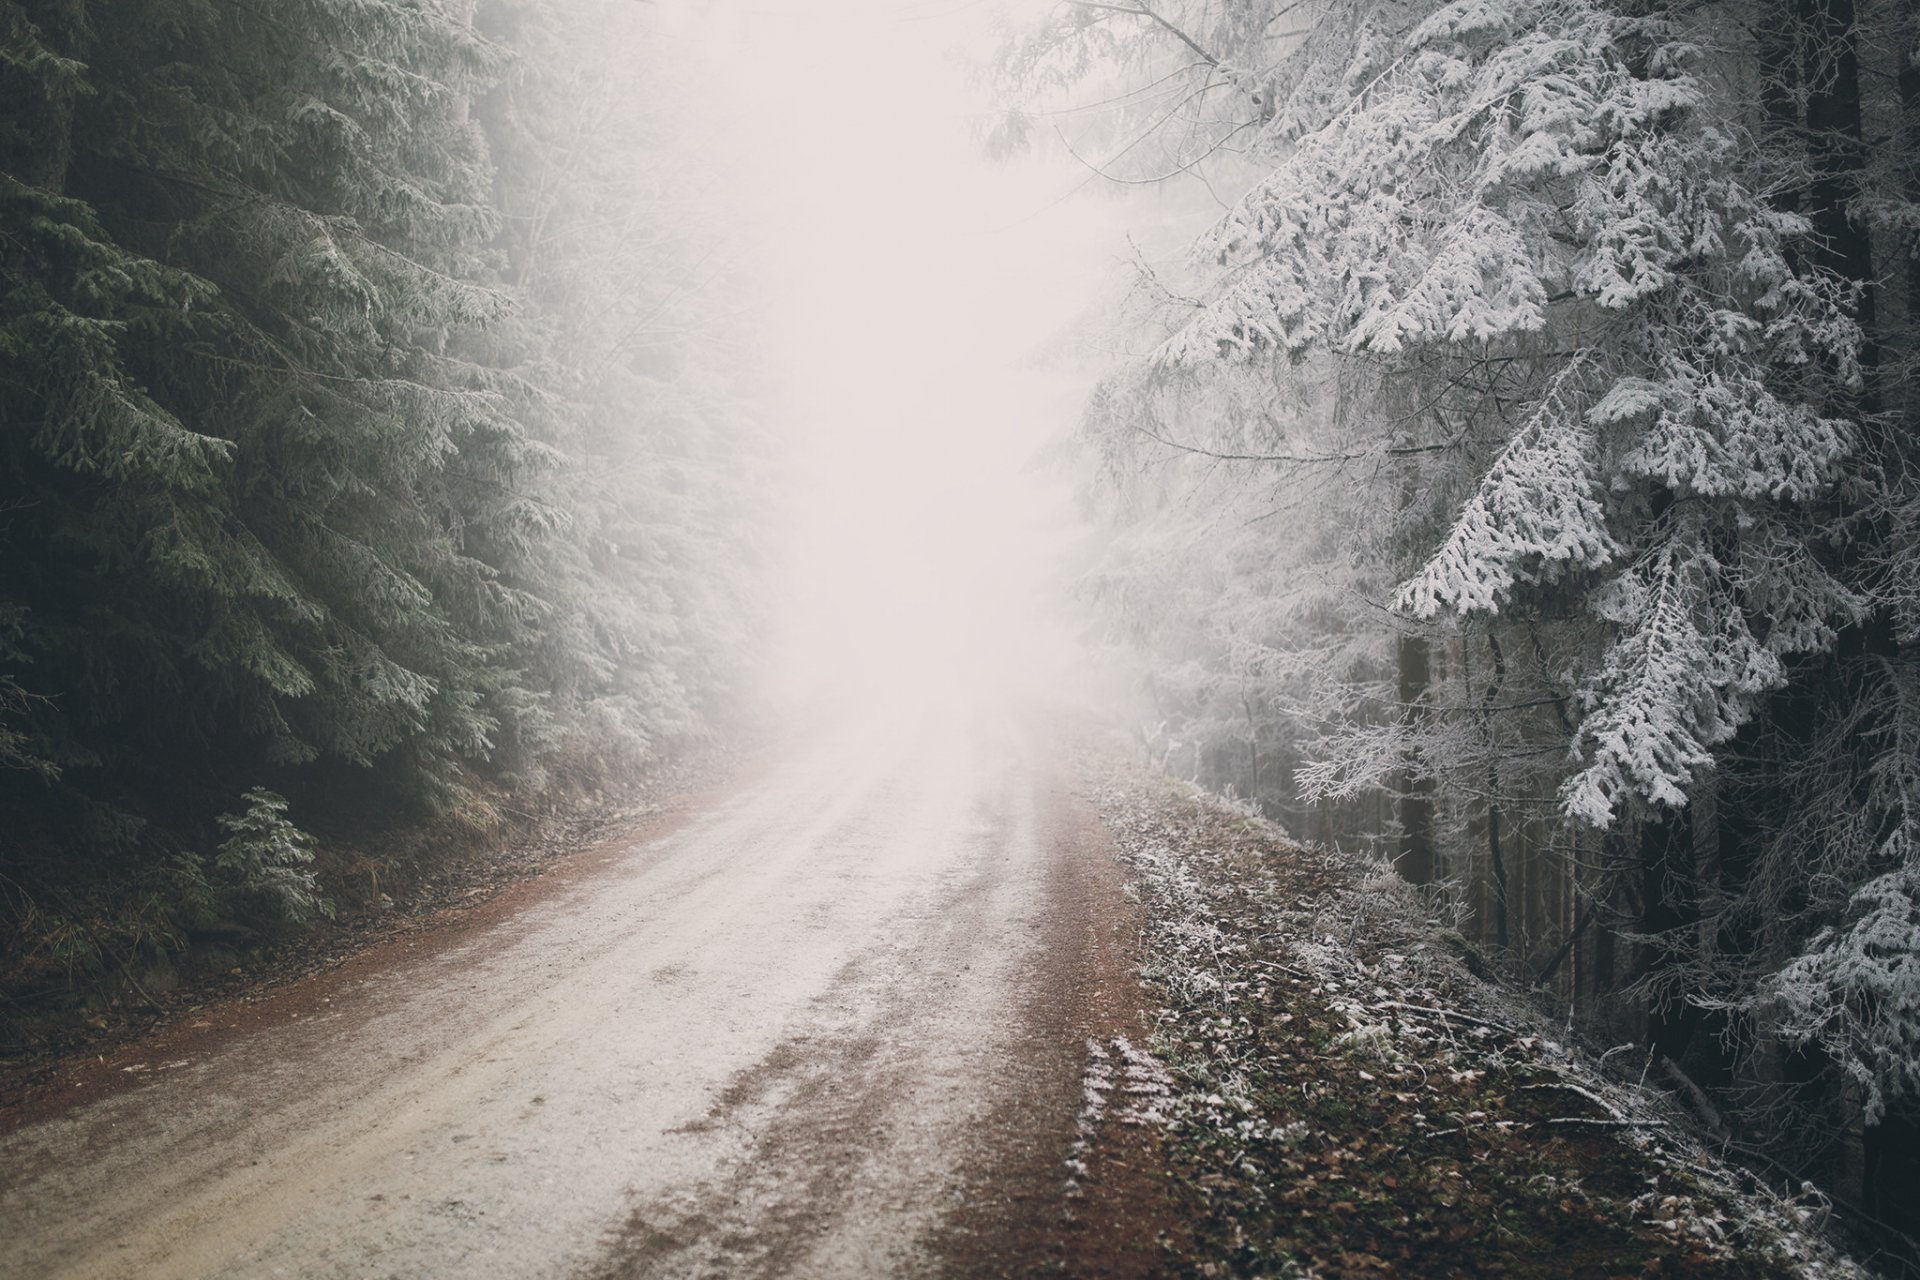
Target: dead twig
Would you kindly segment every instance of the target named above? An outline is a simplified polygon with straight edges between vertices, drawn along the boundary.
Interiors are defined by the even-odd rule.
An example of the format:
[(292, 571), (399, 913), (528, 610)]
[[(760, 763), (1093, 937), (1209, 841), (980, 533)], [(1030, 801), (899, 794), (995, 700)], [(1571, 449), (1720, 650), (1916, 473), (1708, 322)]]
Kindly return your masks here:
[(1386, 1001), (1372, 1007), (1379, 1009), (1392, 1009), (1405, 1012), (1430, 1015), (1488, 1029), (1508, 1035), (1517, 1037), (1520, 1033), (1512, 1027), (1450, 1010), (1395, 1001)]
[(1312, 975), (1293, 966), (1260, 960), (1253, 960), (1249, 963), (1262, 967), (1282, 972), (1303, 981), (1312, 981)]
[(1619, 1116), (1617, 1109), (1600, 1096), (1585, 1087), (1564, 1079), (1559, 1079), (1546, 1082), (1520, 1086), (1522, 1091), (1537, 1091), (1553, 1089), (1563, 1090), (1577, 1094), (1598, 1106), (1610, 1116)]

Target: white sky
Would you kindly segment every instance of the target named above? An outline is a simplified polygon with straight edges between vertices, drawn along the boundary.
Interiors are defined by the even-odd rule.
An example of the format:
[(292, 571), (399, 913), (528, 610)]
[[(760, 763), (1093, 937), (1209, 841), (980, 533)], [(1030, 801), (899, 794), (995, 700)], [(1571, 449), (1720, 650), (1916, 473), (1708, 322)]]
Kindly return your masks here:
[(1106, 290), (1125, 246), (1102, 202), (1065, 198), (1087, 174), (1034, 161), (1003, 167), (984, 160), (974, 129), (985, 98), (969, 81), (963, 54), (990, 51), (988, 5), (954, 0), (688, 0), (681, 19), (723, 72), (750, 135), (739, 139), (773, 270), (770, 339), (788, 394), (774, 425), (793, 447), (793, 541), (781, 678), (789, 690), (848, 678), (885, 687), (954, 675), (974, 678), (1018, 662), (1030, 677), (1064, 661), (1063, 642), (1042, 625), (1046, 582), (1072, 513), (1060, 479), (1031, 467), (1032, 454), (1076, 418), (1087, 383), (1071, 373), (1020, 367), (1032, 351)]

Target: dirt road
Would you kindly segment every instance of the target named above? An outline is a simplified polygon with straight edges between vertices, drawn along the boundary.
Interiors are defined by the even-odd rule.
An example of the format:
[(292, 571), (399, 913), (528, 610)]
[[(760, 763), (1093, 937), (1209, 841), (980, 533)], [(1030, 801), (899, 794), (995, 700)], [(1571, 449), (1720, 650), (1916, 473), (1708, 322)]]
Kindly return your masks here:
[[(840, 1276), (1016, 1274), (1066, 1248), (1062, 1159), (1073, 1136), (1084, 1040), (1123, 1024), (1132, 1007), (1130, 925), (1097, 824), (1057, 776), (1046, 735), (1012, 715), (930, 706), (863, 717), (808, 737), (791, 755), (667, 831), (608, 843), (536, 885), (524, 904), (490, 922), (392, 946), (242, 1011), (217, 1010), (125, 1054), (124, 1087), (0, 1138), (0, 1275), (12, 1277)], [(1126, 1273), (1119, 1232), (1082, 1256), (1081, 1274)]]

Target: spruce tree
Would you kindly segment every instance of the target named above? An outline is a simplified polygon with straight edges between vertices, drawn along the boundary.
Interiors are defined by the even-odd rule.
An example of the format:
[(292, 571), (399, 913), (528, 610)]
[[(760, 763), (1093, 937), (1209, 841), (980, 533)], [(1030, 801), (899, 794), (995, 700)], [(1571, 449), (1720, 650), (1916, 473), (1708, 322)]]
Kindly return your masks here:
[(507, 410), (513, 377), (472, 354), (511, 304), (493, 284), (491, 166), (470, 107), (502, 62), (458, 4), (318, 0), (274, 6), (143, 2), (8, 4), (7, 96), (31, 106), (5, 138), (6, 284), (4, 607), (8, 748), (61, 778), (57, 791), (11, 776), (7, 804), (22, 820), (112, 810), (202, 824), (268, 771), (327, 758), (380, 773), (400, 793), (450, 795), (461, 769), (536, 722), (539, 707), (504, 655), (547, 605), (506, 578), (559, 521), (523, 489), (550, 460)]

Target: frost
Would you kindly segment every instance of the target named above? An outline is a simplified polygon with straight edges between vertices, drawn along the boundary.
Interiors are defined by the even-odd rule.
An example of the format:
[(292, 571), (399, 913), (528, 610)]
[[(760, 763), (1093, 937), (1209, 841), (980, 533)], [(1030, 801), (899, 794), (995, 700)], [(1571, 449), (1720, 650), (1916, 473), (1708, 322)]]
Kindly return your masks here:
[[(1723, 1165), (1659, 1090), (1614, 1079), (1524, 993), (1472, 975), (1447, 951), (1414, 888), (1360, 860), (1348, 861), (1286, 844), (1277, 829), (1188, 788), (1108, 784), (1095, 797), (1123, 858), (1138, 876), (1154, 987), (1164, 1002), (1157, 1039), (1173, 1068), (1174, 1133), (1226, 1197), (1274, 1186), (1276, 1153), (1284, 1158), (1285, 1179), (1365, 1187), (1410, 1137), (1422, 1145), (1422, 1164), (1435, 1178), (1462, 1179), (1472, 1171), (1441, 1159), (1449, 1136), (1471, 1134), (1473, 1159), (1498, 1169), (1515, 1148), (1495, 1139), (1577, 1131), (1621, 1145), (1600, 1167), (1563, 1152), (1559, 1167), (1528, 1180), (1525, 1194), (1566, 1212), (1571, 1203), (1653, 1226), (1711, 1259), (1783, 1274), (1865, 1277), (1817, 1235), (1824, 1207), (1814, 1191), (1788, 1202)], [(1311, 1053), (1288, 1052), (1261, 1019), (1279, 1005), (1310, 1023), (1347, 1027)], [(1604, 1167), (1613, 1179), (1628, 1163), (1642, 1171), (1645, 1194), (1581, 1186), (1588, 1168)], [(1288, 881), (1304, 872), (1315, 881), (1330, 871), (1339, 885), (1323, 899), (1298, 899)], [(1508, 1108), (1517, 1094), (1563, 1100), (1540, 1119), (1522, 1119)], [(1212, 970), (1211, 994), (1196, 1006), (1184, 1002), (1191, 968)], [(1208, 949), (1191, 946), (1203, 923), (1213, 939)], [(1212, 911), (1232, 903), (1224, 931)], [(1099, 1048), (1108, 1076), (1118, 1055)], [(1332, 1098), (1330, 1109), (1309, 1109), (1320, 1095)]]
[[(1870, 881), (1852, 896), (1855, 919), (1842, 930), (1829, 930), (1813, 938), (1808, 951), (1781, 970), (1769, 985), (1784, 1014), (1779, 1030), (1785, 1038), (1817, 1041), (1842, 1064), (1863, 1090), (1866, 1123), (1879, 1124), (1890, 1099), (1920, 1092), (1920, 859)], [(1904, 836), (1911, 845), (1914, 830), (1909, 825)]]
[(1347, 348), (1391, 355), (1408, 343), (1485, 341), (1505, 334), (1528, 332), (1544, 327), (1546, 293), (1525, 240), (1512, 224), (1487, 208), (1469, 208), (1459, 225), (1441, 239), (1435, 252), (1403, 290), (1377, 289), (1345, 338)]
[(1418, 48), (1444, 40), (1453, 40), (1468, 36), (1499, 38), (1508, 34), (1534, 17), (1533, 6), (1517, 4), (1510, 0), (1457, 0), (1440, 9), (1418, 26), (1408, 40), (1409, 47)]
[(1851, 450), (1851, 432), (1844, 422), (1821, 417), (1805, 406), (1782, 402), (1753, 369), (1707, 361), (1692, 363), (1674, 355), (1666, 361), (1666, 380), (1648, 393), (1658, 397), (1653, 419), (1619, 465), (1620, 473), (1654, 480), (1677, 493), (1804, 502), (1824, 492), (1837, 477), (1839, 464)]
[(1782, 684), (1785, 675), (1777, 656), (1756, 639), (1725, 585), (1725, 573), (1693, 536), (1678, 532), (1641, 563), (1597, 593), (1594, 612), (1620, 624), (1621, 635), (1607, 650), (1599, 673), (1581, 690), (1580, 699), (1589, 712), (1574, 744), (1585, 765), (1562, 788), (1562, 803), (1569, 813), (1596, 827), (1608, 827), (1629, 797), (1640, 796), (1657, 805), (1682, 807), (1693, 775), (1715, 763), (1711, 748), (1727, 741), (1748, 718), (1759, 695)]
[(1663, 403), (1662, 390), (1659, 384), (1641, 377), (1621, 377), (1613, 386), (1587, 413), (1588, 421), (1597, 425), (1614, 425), (1655, 413)]
[[(1782, 537), (1775, 510), (1827, 497), (1856, 446), (1853, 427), (1796, 400), (1782, 370), (1817, 365), (1847, 373), (1858, 336), (1833, 289), (1794, 266), (1793, 241), (1809, 228), (1742, 185), (1738, 145), (1704, 105), (1698, 51), (1658, 18), (1626, 16), (1591, 3), (1458, 0), (1423, 20), (1387, 62), (1370, 36), (1364, 61), (1382, 70), (1233, 206), (1202, 245), (1218, 284), (1159, 347), (1152, 364), (1162, 375), (1190, 379), (1322, 351), (1393, 367), (1462, 368), (1508, 395), (1491, 366), (1507, 360), (1527, 415), (1497, 449), (1462, 448), (1461, 500), (1439, 545), (1391, 599), (1412, 620), (1506, 612), (1520, 593), (1588, 573), (1600, 579), (1585, 600), (1603, 643), (1586, 654), (1561, 801), (1568, 815), (1605, 827), (1626, 804), (1682, 805), (1689, 783), (1783, 677), (1780, 658), (1832, 644), (1835, 622), (1856, 615), (1860, 601)], [(1391, 727), (1348, 731), (1299, 776), (1320, 795), (1353, 795), (1411, 746)], [(1675, 500), (1709, 501), (1684, 534), (1657, 515)], [(1749, 621), (1762, 599), (1776, 624)]]
[(1848, 804), (1829, 847), (1820, 849), (1824, 882), (1854, 858), (1880, 870), (1852, 893), (1833, 924), (1817, 933), (1765, 983), (1755, 1005), (1772, 1006), (1783, 1038), (1819, 1044), (1860, 1086), (1867, 1123), (1879, 1123), (1891, 1100), (1920, 1093), (1920, 679), (1910, 666), (1888, 663), (1871, 672), (1877, 687), (1852, 714), (1835, 725), (1838, 746), (1863, 748), (1865, 790)]
[(1131, 1044), (1126, 1037), (1116, 1035), (1108, 1043), (1089, 1037), (1085, 1042), (1087, 1061), (1082, 1078), (1082, 1105), (1076, 1120), (1076, 1137), (1064, 1162), (1069, 1174), (1067, 1186), (1069, 1196), (1077, 1196), (1089, 1172), (1087, 1160), (1111, 1106), (1114, 1092), (1122, 1096), (1116, 1117), (1125, 1125), (1164, 1127), (1170, 1122), (1168, 1110), (1174, 1098), (1174, 1081), (1166, 1069), (1152, 1054)]
[(1593, 470), (1594, 437), (1576, 417), (1555, 414), (1563, 388), (1559, 384), (1488, 470), (1473, 498), (1466, 504), (1442, 546), (1419, 573), (1398, 590), (1394, 607), (1417, 618), (1433, 617), (1443, 606), (1465, 613), (1475, 610), (1496, 612), (1529, 562), (1535, 580), (1574, 568), (1601, 568), (1617, 554), (1618, 545), (1608, 532)]

